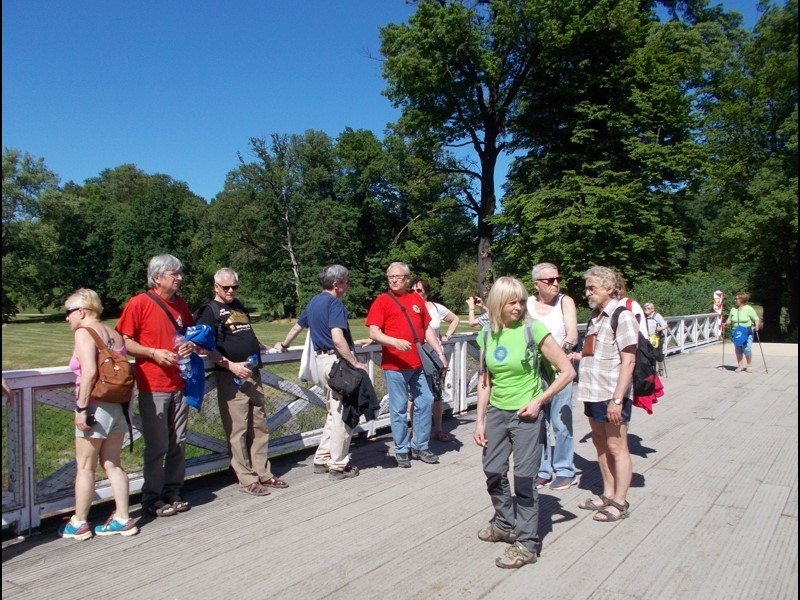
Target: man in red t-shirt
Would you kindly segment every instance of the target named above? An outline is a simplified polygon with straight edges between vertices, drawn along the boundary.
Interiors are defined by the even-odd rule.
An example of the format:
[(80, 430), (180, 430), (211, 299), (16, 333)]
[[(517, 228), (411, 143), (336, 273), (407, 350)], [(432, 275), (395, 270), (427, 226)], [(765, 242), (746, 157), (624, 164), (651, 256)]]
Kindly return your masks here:
[[(430, 316), (423, 300), (417, 293), (410, 293), (407, 288), (410, 271), (405, 263), (394, 261), (387, 270), (389, 289), (374, 300), (369, 310), (366, 320), (371, 340), (382, 345), (382, 366), (389, 397), (390, 420), (394, 443), (395, 457), (399, 467), (411, 467), (410, 458), (415, 458), (429, 464), (438, 463), (438, 458), (428, 447), (431, 431), (433, 397), (426, 380), (415, 342), (426, 340), (437, 352), (445, 367), (447, 363), (438, 337), (429, 326)], [(406, 418), (409, 393), (414, 400), (414, 436), (410, 436)]]
[(145, 445), (143, 470), (142, 511), (155, 516), (170, 516), (190, 509), (191, 505), (180, 497), (185, 477), (185, 447), (188, 422), (188, 407), (183, 394), (185, 383), (180, 375), (177, 360), (194, 352), (194, 343), (186, 342), (175, 348), (175, 335), (194, 323), (192, 314), (185, 300), (177, 295), (183, 276), (183, 266), (180, 260), (169, 254), (154, 256), (148, 264), (148, 291), (132, 297), (124, 308), (115, 329), (123, 336), (128, 354), (136, 358), (136, 374), (139, 408)]

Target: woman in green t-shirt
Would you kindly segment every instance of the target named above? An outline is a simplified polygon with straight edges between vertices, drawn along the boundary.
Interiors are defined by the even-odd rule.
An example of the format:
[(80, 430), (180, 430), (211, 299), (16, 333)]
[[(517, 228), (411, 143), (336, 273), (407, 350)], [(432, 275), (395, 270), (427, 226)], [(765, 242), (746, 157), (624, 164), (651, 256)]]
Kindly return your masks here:
[(726, 322), (726, 327), (733, 326), (732, 333), (740, 326), (748, 329), (747, 336), (742, 344), (737, 344), (734, 340), (734, 348), (737, 360), (737, 365), (736, 372), (744, 371), (750, 373), (752, 360), (752, 344), (754, 332), (758, 330), (760, 321), (754, 308), (747, 304), (749, 298), (749, 294), (745, 292), (740, 292), (735, 295), (734, 300), (735, 305), (730, 311), (728, 320)]
[[(483, 450), (483, 467), (489, 493), (495, 512), (493, 520), (477, 535), (482, 541), (511, 543), (504, 555), (495, 561), (497, 566), (504, 568), (517, 568), (536, 561), (538, 536), (538, 494), (535, 483), (541, 458), (542, 407), (574, 380), (575, 372), (571, 362), (541, 322), (525, 323), (527, 292), (521, 281), (512, 277), (501, 277), (493, 285), (486, 300), (489, 318), (488, 331), (477, 336), (485, 360), (479, 376), (477, 417), (474, 440)], [(553, 367), (557, 375), (549, 387), (543, 384), (532, 360), (533, 349)], [(516, 502), (512, 496), (508, 472), (511, 453), (514, 457), (514, 487)], [(530, 329), (535, 347), (529, 350), (526, 340), (525, 328)]]

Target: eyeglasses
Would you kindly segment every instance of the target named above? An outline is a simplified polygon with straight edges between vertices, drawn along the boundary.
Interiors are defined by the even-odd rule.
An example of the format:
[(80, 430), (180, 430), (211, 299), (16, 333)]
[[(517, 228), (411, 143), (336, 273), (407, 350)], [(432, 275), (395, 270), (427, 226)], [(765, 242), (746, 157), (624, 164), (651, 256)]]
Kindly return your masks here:
[(559, 277), (555, 277), (547, 278), (536, 279), (537, 282), (541, 282), (546, 284), (547, 285), (552, 285), (555, 283), (559, 283), (561, 279), (560, 275)]
[(183, 277), (183, 272), (179, 270), (167, 270), (169, 271), (165, 271), (164, 276), (168, 276), (172, 278), (176, 278)]
[(236, 291), (237, 290), (239, 286), (238, 284), (232, 285), (227, 285), (215, 284), (217, 285), (224, 291), (228, 291), (232, 290)]
[(412, 288), (412, 292), (413, 291), (420, 293), (424, 293), (424, 289), (420, 287), (421, 288)]
[(402, 280), (407, 278), (407, 276), (405, 275), (391, 275), (387, 276), (388, 280), (393, 281)]
[(74, 312), (82, 309), (84, 307), (78, 307), (74, 308), (68, 309), (65, 311), (65, 316), (67, 317)]

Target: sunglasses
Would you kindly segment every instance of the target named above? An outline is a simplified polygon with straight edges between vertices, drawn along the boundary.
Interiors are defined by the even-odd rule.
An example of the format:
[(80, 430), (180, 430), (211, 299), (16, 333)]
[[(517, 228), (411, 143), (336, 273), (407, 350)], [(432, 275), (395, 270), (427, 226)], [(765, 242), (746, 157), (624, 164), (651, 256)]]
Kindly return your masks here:
[(238, 284), (232, 285), (227, 285), (215, 284), (217, 285), (224, 291), (234, 290), (234, 291), (238, 289)]
[(413, 291), (420, 293), (424, 293), (424, 289), (420, 287), (421, 288), (412, 288), (412, 292)]
[(552, 285), (555, 283), (559, 283), (561, 279), (560, 275), (559, 277), (546, 278), (536, 279), (537, 282), (542, 282), (546, 284), (547, 285)]
[(77, 307), (75, 308), (67, 309), (65, 312), (65, 316), (69, 316), (71, 314), (76, 311), (81, 310), (82, 307)]

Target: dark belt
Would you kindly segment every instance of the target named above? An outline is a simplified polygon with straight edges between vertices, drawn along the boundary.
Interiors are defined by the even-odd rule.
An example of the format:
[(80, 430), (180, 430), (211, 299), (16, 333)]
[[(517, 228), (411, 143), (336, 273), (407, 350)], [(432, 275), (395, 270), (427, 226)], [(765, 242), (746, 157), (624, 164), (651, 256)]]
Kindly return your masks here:
[(327, 355), (331, 355), (336, 353), (336, 349), (329, 349), (325, 350), (316, 350), (315, 353), (316, 356)]

